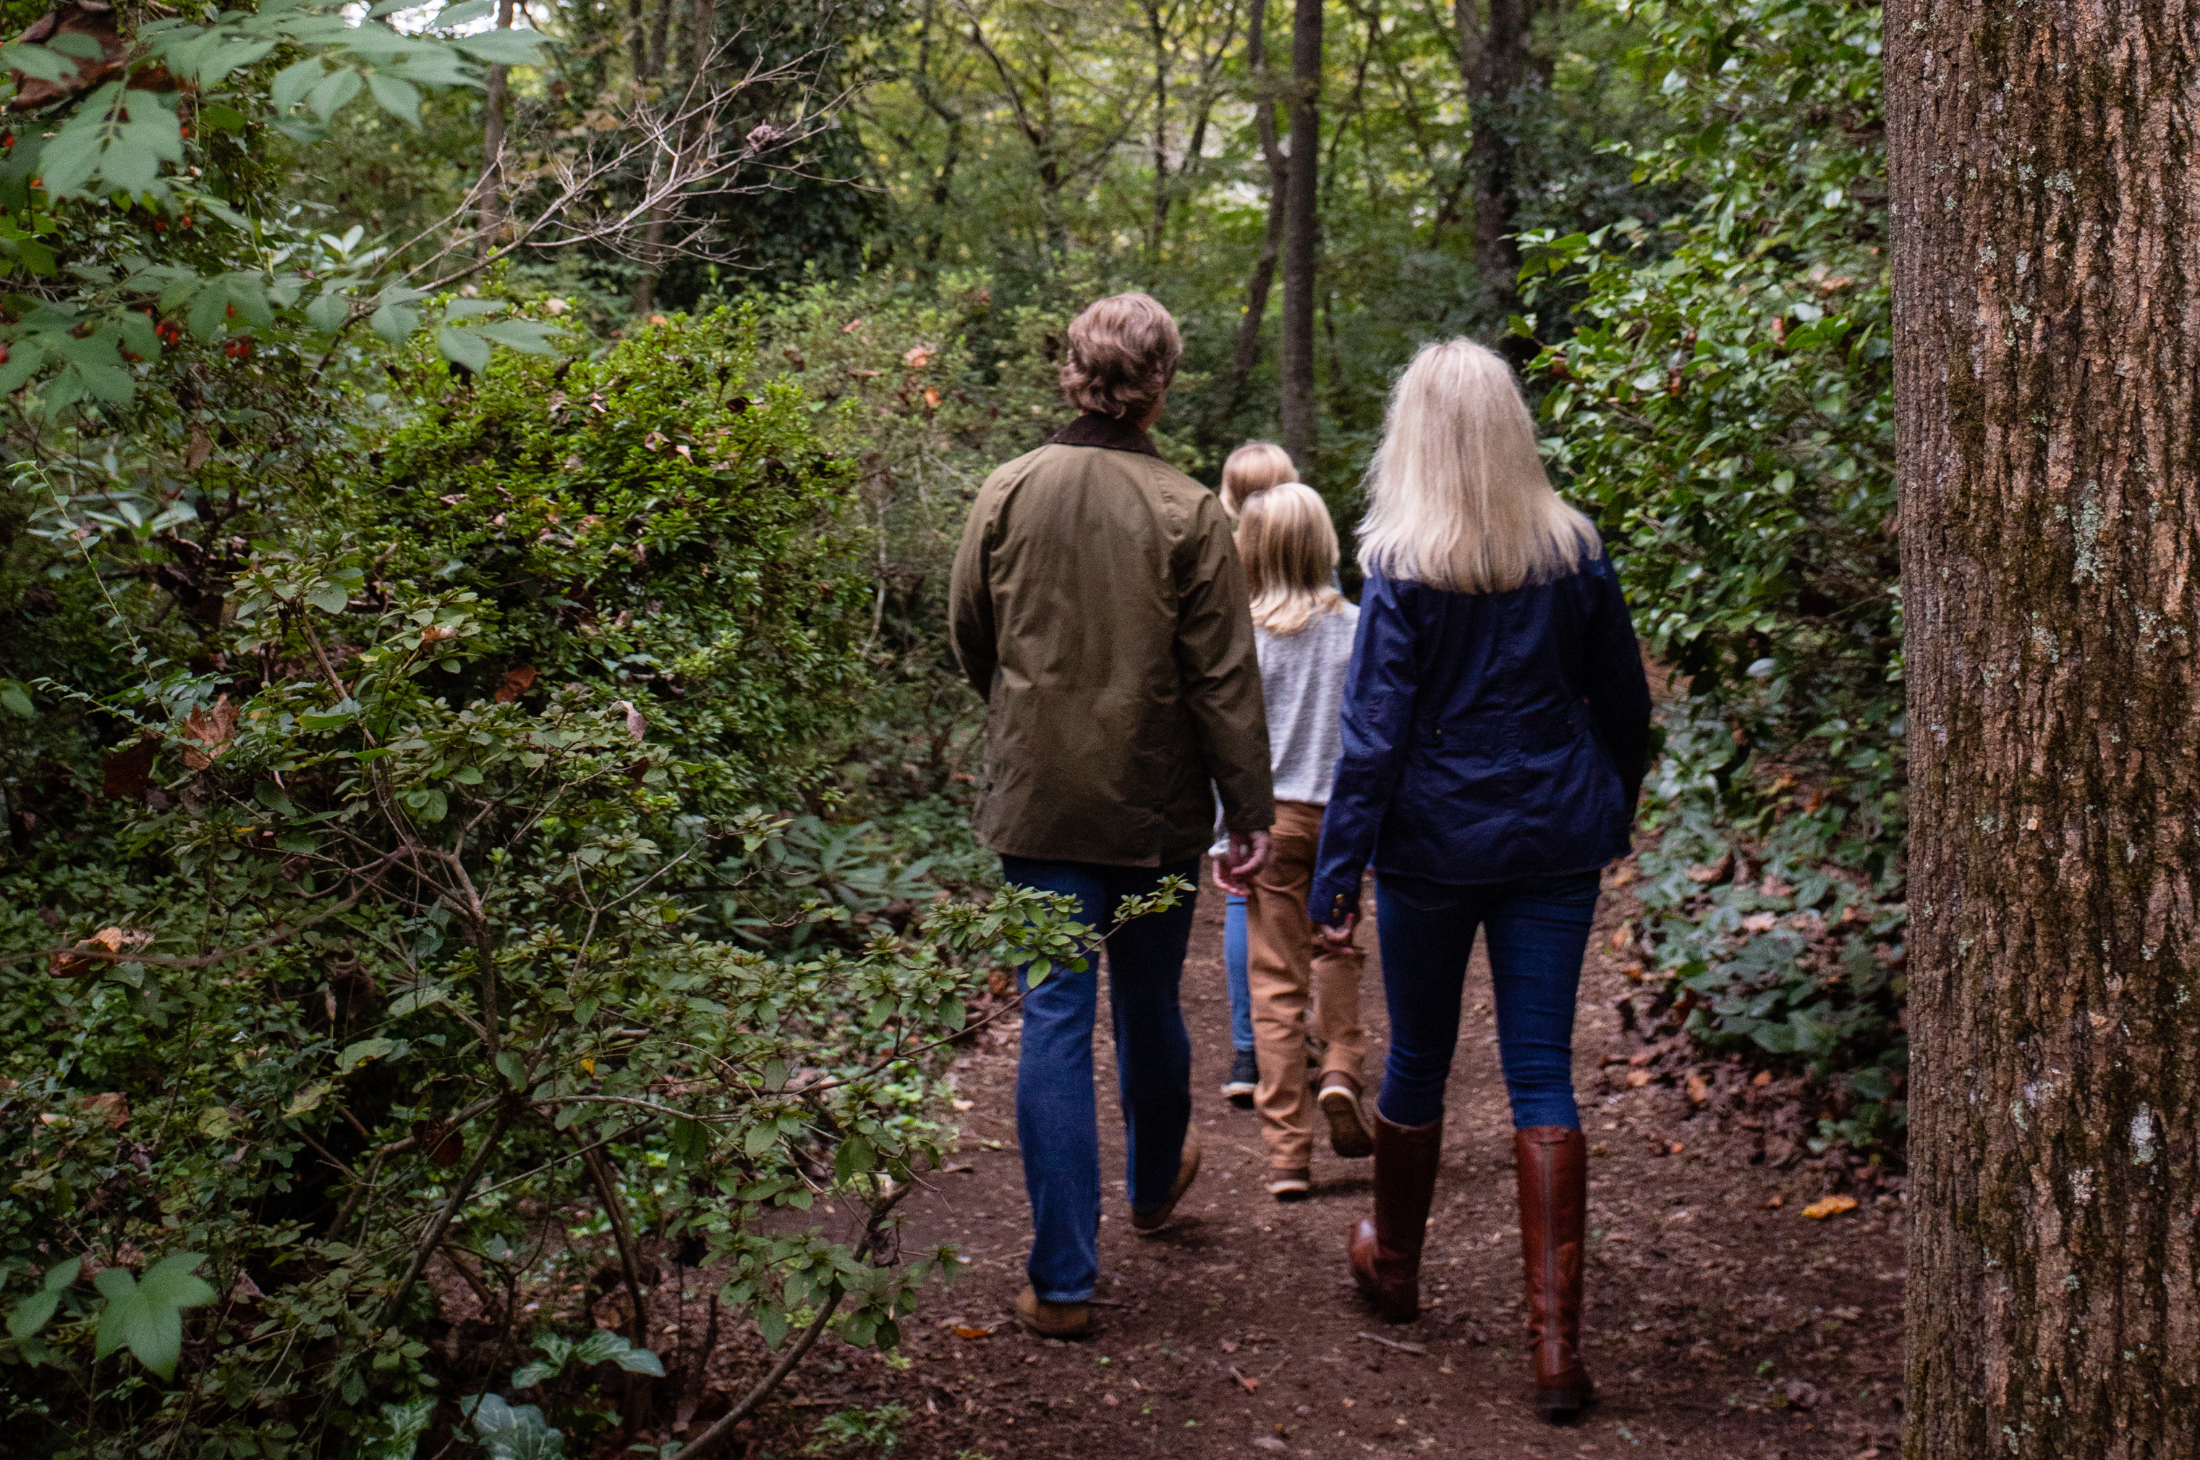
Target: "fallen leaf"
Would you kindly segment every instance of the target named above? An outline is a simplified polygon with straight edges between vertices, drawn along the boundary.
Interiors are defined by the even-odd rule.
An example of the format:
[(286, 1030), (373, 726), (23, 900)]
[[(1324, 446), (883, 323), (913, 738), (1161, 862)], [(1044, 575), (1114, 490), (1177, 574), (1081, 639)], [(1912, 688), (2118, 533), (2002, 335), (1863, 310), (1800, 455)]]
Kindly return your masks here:
[(1761, 1209), (1772, 1210), (1779, 1209), (1784, 1206), (1784, 1195), (1775, 1191), (1763, 1204)]
[(1276, 1452), (1287, 1452), (1289, 1447), (1286, 1442), (1271, 1436), (1262, 1435), (1256, 1437), (1249, 1442), (1253, 1448)]
[(958, 1098), (951, 1100), (951, 1107), (960, 1112), (966, 1112), (974, 1108), (974, 1102)]
[(1785, 898), (1793, 895), (1794, 890), (1793, 886), (1768, 871), (1759, 888), (1760, 895), (1769, 898)]
[(1695, 865), (1688, 867), (1684, 874), (1687, 880), (1699, 884), (1709, 884), (1719, 880), (1726, 875), (1732, 864), (1732, 854), (1728, 853), (1712, 863)]
[(1859, 1204), (1856, 1198), (1843, 1194), (1834, 1194), (1827, 1196), (1803, 1209), (1803, 1215), (1814, 1220), (1822, 1220), (1854, 1210)]
[(939, 391), (935, 388), (928, 387), (924, 393), (924, 398), (928, 407), (937, 410), (943, 401)]
[(935, 351), (935, 347), (929, 345), (919, 344), (908, 350), (903, 357), (905, 366), (912, 369), (923, 369), (927, 367)]
[(1741, 925), (1744, 930), (1753, 933), (1767, 932), (1776, 925), (1778, 920), (1776, 915), (1770, 912), (1759, 912), (1744, 918)]
[(852, 320), (842, 327), (842, 334), (850, 334), (860, 329), (866, 321), (860, 317)]
[(1258, 1378), (1249, 1377), (1240, 1372), (1235, 1366), (1231, 1366), (1228, 1373), (1249, 1393), (1256, 1392), (1260, 1382)]
[(1653, 1079), (1653, 1072), (1644, 1068), (1637, 1068), (1629, 1071), (1625, 1079), (1625, 1085), (1629, 1088), (1639, 1088), (1648, 1084)]
[(993, 1334), (991, 1329), (969, 1325), (956, 1325), (953, 1330), (954, 1334), (959, 1338), (973, 1340), (989, 1338)]
[(1772, 1082), (1773, 1076), (1771, 1070), (1762, 1070), (1752, 1080), (1752, 1086), (1757, 1089), (1762, 1089), (1766, 1087)]
[(108, 1092), (84, 1098), (78, 1104), (79, 1110), (103, 1120), (110, 1129), (118, 1129), (128, 1122), (130, 1115), (125, 1095), (120, 1092)]
[(1225, 1339), (1220, 1341), (1219, 1345), (1222, 1351), (1226, 1354), (1234, 1354), (1240, 1346), (1232, 1340)]
[(185, 718), (182, 729), (187, 742), (195, 742), (198, 749), (187, 743), (182, 755), (186, 765), (192, 771), (203, 771), (224, 752), (234, 732), (238, 717), (238, 709), (225, 695), (219, 697), (213, 707), (195, 709)]
[(512, 703), (532, 687), (538, 676), (537, 670), (530, 664), (521, 664), (507, 670), (493, 696), (497, 703)]
[(1692, 1103), (1701, 1104), (1707, 1100), (1710, 1092), (1708, 1082), (1699, 1074), (1693, 1074), (1688, 1077), (1685, 1086), (1687, 1097)]

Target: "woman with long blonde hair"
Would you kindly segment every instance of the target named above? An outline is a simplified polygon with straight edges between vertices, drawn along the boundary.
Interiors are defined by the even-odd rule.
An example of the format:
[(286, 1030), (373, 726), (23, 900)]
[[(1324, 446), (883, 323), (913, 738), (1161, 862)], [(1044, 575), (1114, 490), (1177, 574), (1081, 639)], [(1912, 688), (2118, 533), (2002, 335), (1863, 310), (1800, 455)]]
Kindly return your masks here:
[(1502, 1066), (1511, 1099), (1537, 1405), (1555, 1418), (1581, 1410), (1595, 1395), (1578, 1350), (1586, 1208), (1586, 1150), (1571, 1082), (1571, 1041), (1579, 974), (1604, 866), (1626, 854), (1648, 748), (1650, 693), (1627, 608), (1594, 526), (1557, 496), (1540, 462), (1533, 419), (1505, 360), (1477, 343), (1459, 340), (1423, 347), (1394, 386), (1383, 441), (1368, 472), (1359, 557), (1368, 579), (1342, 715), (1343, 755), (1324, 823), (1309, 912), (1335, 944), (1351, 937), (1363, 870), (1373, 866), (1391, 1040), (1375, 1115), (1375, 1213), (1352, 1232), (1351, 1269), (1383, 1318), (1401, 1323), (1417, 1315), (1419, 1260), (1441, 1152), (1444, 1093), (1457, 1038), (1464, 973), (1476, 933), (1486, 927)]
[[(1314, 1111), (1323, 1113), (1336, 1155), (1362, 1159), (1374, 1151), (1361, 1097), (1367, 1040), (1358, 1018), (1361, 956), (1346, 938), (1335, 946), (1317, 945), (1306, 905), (1324, 815), (1340, 757), (1340, 703), (1359, 613), (1332, 585), (1340, 548), (1326, 505), (1312, 487), (1285, 481), (1243, 499), (1235, 541), (1246, 576), (1269, 734), (1276, 809), (1268, 867), (1249, 879), (1216, 873), (1226, 892), (1246, 898), (1249, 993), (1257, 1057), (1255, 1102), (1272, 1163), (1265, 1189), (1280, 1201), (1298, 1200), (1311, 1192)], [(1321, 1074), (1310, 1086), (1305, 1053), (1310, 1022), (1320, 1045)]]

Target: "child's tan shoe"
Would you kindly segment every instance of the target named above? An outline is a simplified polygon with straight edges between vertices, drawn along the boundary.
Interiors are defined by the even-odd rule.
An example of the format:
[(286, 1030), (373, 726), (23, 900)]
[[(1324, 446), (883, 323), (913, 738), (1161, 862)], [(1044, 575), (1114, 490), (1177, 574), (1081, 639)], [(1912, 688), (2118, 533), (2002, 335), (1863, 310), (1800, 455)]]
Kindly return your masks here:
[(1336, 1155), (1346, 1158), (1361, 1158), (1373, 1155), (1374, 1141), (1361, 1102), (1360, 1091), (1347, 1075), (1334, 1072), (1325, 1079), (1317, 1101), (1329, 1124), (1332, 1147)]
[(1033, 1287), (1028, 1285), (1019, 1293), (1016, 1303), (1017, 1317), (1022, 1326), (1039, 1336), (1062, 1340), (1078, 1339), (1090, 1336), (1094, 1330), (1093, 1310), (1085, 1303), (1055, 1303), (1038, 1297)]

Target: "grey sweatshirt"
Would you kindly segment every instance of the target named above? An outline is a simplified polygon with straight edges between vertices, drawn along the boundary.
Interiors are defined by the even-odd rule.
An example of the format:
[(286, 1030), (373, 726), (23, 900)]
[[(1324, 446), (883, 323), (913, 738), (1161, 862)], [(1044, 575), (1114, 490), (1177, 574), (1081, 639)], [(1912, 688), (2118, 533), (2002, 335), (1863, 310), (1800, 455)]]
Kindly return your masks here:
[(1341, 755), (1341, 704), (1360, 611), (1347, 601), (1337, 612), (1320, 614), (1296, 633), (1281, 636), (1256, 627), (1255, 636), (1263, 694), (1266, 706), (1276, 800), (1327, 805)]

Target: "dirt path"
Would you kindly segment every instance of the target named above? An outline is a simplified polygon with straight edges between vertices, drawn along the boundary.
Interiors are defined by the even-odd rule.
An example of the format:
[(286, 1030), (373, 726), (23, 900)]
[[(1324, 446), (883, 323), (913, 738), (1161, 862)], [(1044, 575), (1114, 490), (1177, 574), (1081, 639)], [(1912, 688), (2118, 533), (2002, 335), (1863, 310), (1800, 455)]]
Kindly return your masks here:
[[(1266, 1162), (1254, 1114), (1230, 1108), (1216, 1092), (1229, 1058), (1218, 895), (1204, 891), (1183, 999), (1195, 1046), (1195, 1121), (1206, 1140), (1206, 1165), (1170, 1234), (1134, 1239), (1121, 1196), (1121, 1143), (1104, 1018), (1098, 1056), (1108, 1211), (1102, 1230), (1102, 1331), (1082, 1344), (1036, 1340), (1009, 1321), (1029, 1237), (1013, 1123), (1014, 1036), (989, 1041), (957, 1062), (969, 1169), (933, 1178), (937, 1191), (909, 1203), (910, 1243), (959, 1242), (973, 1265), (948, 1294), (929, 1294), (895, 1360), (840, 1355), (806, 1367), (752, 1441), (753, 1455), (790, 1455), (821, 1413), (897, 1402), (911, 1412), (894, 1455), (928, 1460), (1277, 1453), (1336, 1458), (1406, 1450), (1463, 1458), (1669, 1454), (1697, 1457), (1866, 1457), (1895, 1455), (1901, 1370), (1901, 1245), (1896, 1198), (1884, 1196), (1827, 1221), (1801, 1214), (1835, 1179), (1814, 1160), (1770, 1169), (1740, 1072), (1714, 1069), (1692, 1100), (1685, 1073), (1625, 1063), (1640, 1047), (1614, 1009), (1631, 990), (1612, 937), (1635, 908), (1624, 892), (1605, 897), (1584, 980), (1576, 1075), (1592, 1151), (1585, 1347), (1603, 1402), (1571, 1428), (1545, 1426), (1529, 1407), (1508, 1121), (1480, 952), (1471, 979), (1424, 1275), (1425, 1315), (1404, 1329), (1380, 1325), (1356, 1300), (1343, 1258), (1343, 1232), (1370, 1205), (1369, 1165), (1318, 1151), (1313, 1199), (1284, 1206), (1260, 1190)], [(1383, 1005), (1372, 959), (1362, 1001), (1380, 1062)]]

